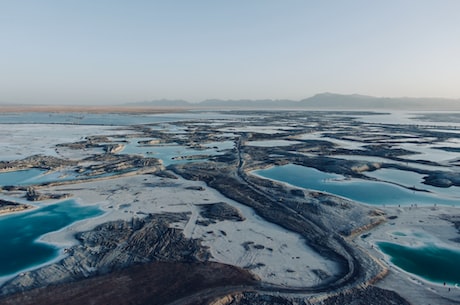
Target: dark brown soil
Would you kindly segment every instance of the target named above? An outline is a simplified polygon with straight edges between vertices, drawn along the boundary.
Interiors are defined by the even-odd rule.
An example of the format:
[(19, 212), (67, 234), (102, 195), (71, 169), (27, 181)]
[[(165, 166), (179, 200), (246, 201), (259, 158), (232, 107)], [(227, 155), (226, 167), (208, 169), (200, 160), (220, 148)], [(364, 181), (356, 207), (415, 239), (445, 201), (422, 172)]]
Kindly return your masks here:
[(141, 304), (167, 304), (207, 289), (214, 288), (245, 285), (250, 286), (256, 283), (250, 273), (232, 266), (215, 263), (157, 263), (138, 265), (109, 274), (75, 282), (41, 288), (9, 296), (0, 300), (0, 304), (44, 305), (63, 304), (71, 305), (92, 304), (109, 304), (113, 305), (130, 304), (134, 305)]

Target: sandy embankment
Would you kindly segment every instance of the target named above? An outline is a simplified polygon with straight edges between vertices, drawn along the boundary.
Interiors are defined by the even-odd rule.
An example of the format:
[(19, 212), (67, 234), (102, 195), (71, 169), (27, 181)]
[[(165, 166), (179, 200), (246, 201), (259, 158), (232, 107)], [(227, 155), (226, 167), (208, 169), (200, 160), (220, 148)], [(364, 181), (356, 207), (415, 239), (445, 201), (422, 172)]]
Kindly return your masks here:
[[(308, 247), (304, 239), (300, 236), (262, 219), (251, 209), (225, 197), (217, 191), (209, 188), (202, 182), (190, 181), (183, 179), (166, 179), (151, 175), (138, 175), (91, 182), (53, 187), (41, 191), (57, 193), (73, 193), (78, 202), (84, 205), (97, 205), (107, 213), (102, 216), (78, 222), (57, 232), (43, 236), (44, 241), (68, 247), (77, 242), (73, 237), (76, 232), (87, 231), (102, 223), (119, 219), (128, 220), (134, 217), (142, 217), (146, 214), (170, 212), (177, 213), (186, 212), (191, 214), (188, 222), (171, 224), (172, 226), (183, 229), (186, 237), (202, 239), (204, 245), (208, 246), (214, 261), (248, 268), (264, 281), (279, 285), (299, 287), (313, 286), (321, 282), (314, 270), (321, 270), (330, 275), (337, 274), (337, 264), (322, 257)], [(205, 226), (197, 224), (196, 221), (206, 220), (200, 213), (200, 205), (208, 204), (224, 202), (238, 209), (246, 220), (237, 222), (228, 220), (220, 221)], [(202, 187), (203, 190), (193, 190), (189, 187)]]
[[(418, 247), (422, 246), (426, 243), (433, 243), (442, 247), (446, 247), (459, 250), (459, 243), (454, 241), (460, 236), (452, 223), (444, 219), (446, 215), (459, 215), (460, 211), (460, 207), (442, 206), (420, 206), (388, 207), (382, 209), (384, 210), (392, 219), (370, 231), (370, 235), (365, 238), (358, 237), (355, 239), (356, 243), (364, 248), (375, 257), (389, 267), (390, 273), (376, 285), (382, 288), (396, 291), (402, 296), (415, 304), (452, 304), (453, 299), (460, 302), (460, 289), (450, 285), (446, 285), (429, 282), (415, 275), (408, 273), (391, 263), (389, 257), (378, 250), (377, 242), (390, 242), (412, 247)], [(390, 216), (397, 216), (396, 218)]]

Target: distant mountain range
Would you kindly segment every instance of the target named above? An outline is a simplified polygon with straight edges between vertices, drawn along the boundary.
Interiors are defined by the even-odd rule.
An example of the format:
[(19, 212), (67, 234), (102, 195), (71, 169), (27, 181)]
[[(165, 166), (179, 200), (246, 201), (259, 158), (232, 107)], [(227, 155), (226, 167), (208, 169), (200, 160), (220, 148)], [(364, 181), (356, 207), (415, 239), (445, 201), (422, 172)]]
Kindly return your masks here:
[(130, 106), (174, 107), (193, 108), (208, 108), (212, 109), (216, 108), (255, 109), (314, 109), (357, 110), (375, 109), (382, 110), (460, 110), (460, 99), (428, 98), (410, 98), (406, 97), (400, 98), (375, 97), (355, 94), (350, 95), (346, 95), (330, 93), (322, 93), (299, 101), (291, 100), (272, 100), (270, 99), (256, 100), (245, 99), (241, 100), (225, 100), (213, 99), (207, 100), (197, 103), (192, 103), (182, 100), (159, 100), (133, 103), (129, 103)]

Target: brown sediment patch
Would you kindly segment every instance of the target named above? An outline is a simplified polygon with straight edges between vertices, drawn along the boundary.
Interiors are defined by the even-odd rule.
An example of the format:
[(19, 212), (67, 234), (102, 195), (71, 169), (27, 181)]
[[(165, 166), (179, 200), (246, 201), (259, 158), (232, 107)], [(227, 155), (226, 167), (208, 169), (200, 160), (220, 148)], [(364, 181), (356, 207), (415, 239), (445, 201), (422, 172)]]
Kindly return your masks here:
[(66, 304), (70, 305), (91, 304), (166, 304), (192, 295), (204, 290), (232, 286), (254, 286), (257, 282), (250, 273), (239, 268), (222, 264), (209, 262), (205, 263), (195, 263), (157, 262), (138, 265), (108, 274), (74, 282), (41, 288), (8, 296), (0, 300), (0, 304), (32, 304), (36, 305), (45, 304)]
[(166, 113), (187, 111), (187, 108), (178, 107), (170, 108), (163, 107), (159, 107), (151, 106), (153, 107), (139, 106), (140, 107), (132, 106), (81, 106), (71, 105), (67, 106), (63, 105), (22, 105), (18, 106), (14, 105), (0, 105), (0, 112), (4, 113), (21, 112), (50, 112), (65, 113), (72, 112), (95, 113), (123, 113), (140, 114), (147, 113), (151, 114), (158, 113)]

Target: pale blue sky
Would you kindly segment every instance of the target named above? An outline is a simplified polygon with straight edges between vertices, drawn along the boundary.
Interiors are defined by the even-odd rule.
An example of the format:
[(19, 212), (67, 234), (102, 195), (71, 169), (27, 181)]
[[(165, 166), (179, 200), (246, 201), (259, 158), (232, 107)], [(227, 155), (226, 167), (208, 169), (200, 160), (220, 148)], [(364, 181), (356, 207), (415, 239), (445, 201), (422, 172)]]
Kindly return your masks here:
[(166, 0), (162, 1), (74, 0), (0, 0), (0, 101), (11, 103), (82, 104), (107, 103), (112, 104), (165, 98), (198, 101), (209, 98), (236, 99), (246, 98), (301, 99), (321, 92), (352, 93), (394, 97), (404, 96), (460, 98), (460, 0), (384, 0), (380, 1), (358, 0), (283, 0)]

